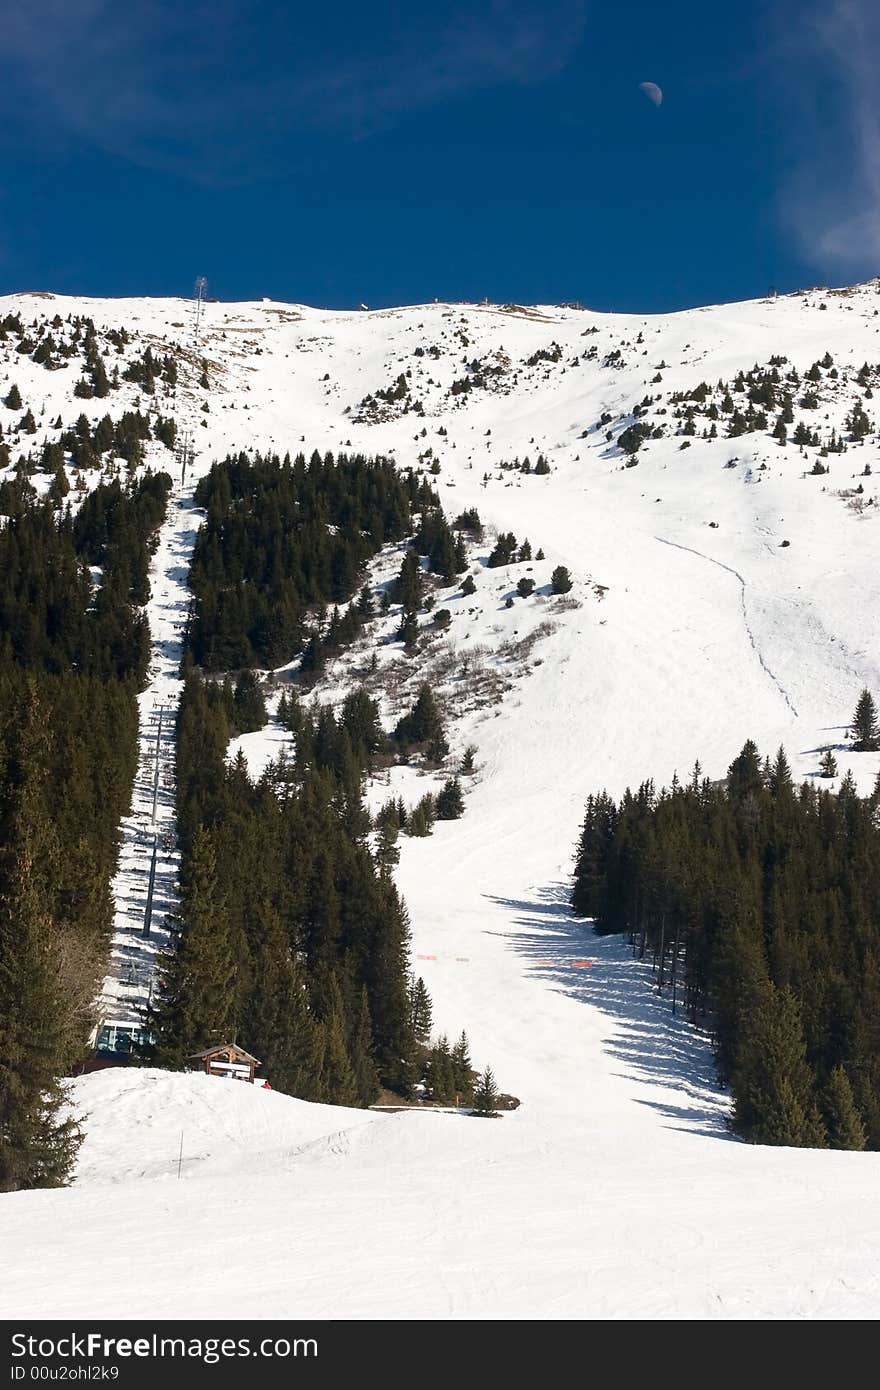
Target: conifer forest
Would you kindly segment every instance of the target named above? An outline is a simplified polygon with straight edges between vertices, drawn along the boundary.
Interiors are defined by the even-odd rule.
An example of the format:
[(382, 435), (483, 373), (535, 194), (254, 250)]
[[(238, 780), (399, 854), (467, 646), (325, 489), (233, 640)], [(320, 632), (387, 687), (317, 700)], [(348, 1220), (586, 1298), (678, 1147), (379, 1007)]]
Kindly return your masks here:
[(871, 798), (860, 798), (850, 777), (836, 793), (793, 780), (784, 749), (762, 762), (755, 744), (748, 740), (722, 783), (711, 783), (697, 768), (690, 782), (659, 791), (649, 781), (617, 802), (603, 793), (589, 797), (577, 852), (572, 904), (577, 912), (595, 918), (599, 931), (625, 933), (638, 957), (653, 961), (659, 991), (691, 1021), (710, 1029), (720, 1075), (732, 1087), (732, 1129), (751, 1142), (805, 1147), (880, 1148), (880, 780)]

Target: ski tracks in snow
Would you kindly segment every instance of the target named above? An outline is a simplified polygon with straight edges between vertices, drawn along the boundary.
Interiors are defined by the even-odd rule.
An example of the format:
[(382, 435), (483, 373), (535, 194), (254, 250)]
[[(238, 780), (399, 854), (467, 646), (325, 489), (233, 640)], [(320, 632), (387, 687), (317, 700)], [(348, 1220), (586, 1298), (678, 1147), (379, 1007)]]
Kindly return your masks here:
[(723, 562), (692, 547), (655, 535), (657, 542), (691, 554), (733, 575), (740, 587), (740, 597), (744, 626), (751, 646), (759, 663), (778, 691), (791, 713), (797, 717), (798, 712), (784, 686), (768, 665), (756, 640), (754, 632), (750, 624), (746, 602), (746, 581), (739, 571)]

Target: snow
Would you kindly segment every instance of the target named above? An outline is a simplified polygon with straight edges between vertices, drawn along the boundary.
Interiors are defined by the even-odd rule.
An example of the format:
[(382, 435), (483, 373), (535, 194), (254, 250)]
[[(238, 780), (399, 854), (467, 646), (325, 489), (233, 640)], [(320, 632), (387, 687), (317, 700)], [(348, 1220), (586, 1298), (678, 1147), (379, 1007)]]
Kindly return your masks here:
[[(478, 922), (468, 915), (448, 947), (464, 946), (472, 959), (455, 966), (469, 996), (481, 990), (481, 1032), (492, 1035), (494, 1060), (522, 1086), (524, 1106), (494, 1122), (431, 1112), (390, 1115), (308, 1105), (242, 1082), (119, 1069), (75, 1082), (77, 1104), (91, 1113), (77, 1184), (67, 1191), (18, 1194), (0, 1202), (1, 1259), (8, 1271), (0, 1286), (0, 1315), (104, 1316), (217, 1317), (224, 1289), (234, 1280), (237, 1316), (387, 1318), (870, 1317), (877, 1310), (877, 1156), (752, 1148), (728, 1139), (705, 1048), (687, 1026), (675, 1022), (617, 940), (593, 940), (553, 902), (531, 900), (514, 910), (488, 903)], [(570, 967), (584, 953), (594, 961), (590, 971)], [(185, 1139), (181, 1179), (176, 1179), (181, 1130)]]
[[(442, 469), (432, 480), (451, 515), (475, 505), (484, 521), (547, 552), (531, 573), (541, 587), (559, 562), (573, 572), (572, 604), (540, 595), (503, 607), (526, 565), (485, 569), (489, 540), (471, 554), (477, 595), (436, 594), (455, 617), (429, 659), (479, 648), (486, 666), (505, 675), (489, 704), (470, 697), (453, 664), (441, 685), (454, 751), (478, 747), (463, 820), (437, 824), (429, 839), (403, 839), (397, 876), (413, 922), (413, 965), (433, 994), (436, 1030), (469, 1032), (472, 1056), (523, 1104), (496, 1121), (427, 1113), (378, 1114), (312, 1106), (241, 1083), (136, 1070), (110, 1070), (72, 1083), (88, 1135), (73, 1188), (0, 1197), (0, 1316), (218, 1315), (218, 1293), (234, 1280), (241, 1317), (864, 1318), (880, 1313), (880, 1155), (754, 1148), (730, 1138), (705, 1039), (657, 996), (650, 973), (618, 939), (598, 939), (565, 908), (574, 846), (587, 793), (688, 774), (697, 757), (709, 777), (721, 776), (748, 736), (771, 754), (784, 742), (796, 775), (814, 777), (826, 744), (867, 794), (880, 768), (880, 756), (846, 751), (844, 729), (863, 685), (880, 693), (877, 614), (880, 597), (880, 460), (874, 440), (831, 459), (828, 476), (803, 476), (810, 462), (767, 437), (648, 441), (632, 469), (593, 427), (603, 411), (624, 415), (645, 395), (688, 389), (785, 354), (801, 373), (829, 349), (841, 370), (880, 360), (879, 297), (874, 283), (841, 294), (826, 291), (650, 318), (561, 309), (438, 304), (350, 315), (276, 304), (204, 305), (202, 350), (212, 367), (207, 426), (197, 425), (196, 474), (232, 447), (390, 452), (404, 467), (430, 446)], [(177, 494), (156, 556), (152, 619), (158, 664), (142, 710), (147, 744), (150, 700), (173, 699), (180, 625), (186, 614), (185, 567), (197, 517)], [(33, 315), (76, 312), (188, 344), (181, 301), (50, 301), (15, 295), (0, 305)], [(48, 373), (16, 360), (6, 375), (51, 418), (74, 419), (73, 372)], [(358, 403), (408, 369), (425, 414), (354, 424)], [(519, 373), (512, 391), (447, 395), (468, 361), (504, 349)], [(413, 802), (431, 783), (405, 767), (368, 788), (372, 807), (394, 792)], [(237, 741), (257, 774), (286, 742), (276, 723)], [(335, 664), (312, 698), (340, 698), (362, 651)], [(545, 452), (553, 471), (545, 477), (498, 470), (500, 461)], [(387, 726), (421, 676), (417, 663), (399, 689), (380, 692)], [(842, 423), (854, 392), (849, 386), (817, 412), (823, 429)], [(510, 661), (503, 649), (548, 621), (528, 655)], [(558, 341), (561, 361), (524, 368), (525, 358)], [(862, 504), (856, 511), (844, 496), (868, 461)], [(378, 586), (400, 560), (389, 551), (371, 571)], [(394, 645), (380, 649), (383, 671), (402, 656)], [(180, 407), (207, 394), (182, 385)], [(596, 343), (597, 361), (566, 365)], [(627, 366), (600, 365), (619, 346)]]
[[(139, 697), (140, 732), (139, 763), (131, 812), (122, 822), (123, 842), (113, 889), (116, 908), (108, 974), (101, 993), (100, 1012), (103, 1021), (140, 1025), (156, 984), (161, 955), (170, 948), (171, 934), (166, 919), (176, 906), (176, 878), (179, 860), (176, 845), (174, 754), (174, 723), (182, 685), (178, 675), (189, 595), (186, 581), (191, 551), (201, 518), (192, 501), (192, 486), (185, 489), (176, 483), (168, 502), (168, 514), (150, 570), (151, 661), (146, 688)], [(145, 936), (145, 886), (149, 876), (155, 842), (156, 868), (149, 936)]]
[[(230, 1175), (239, 1180), (245, 1174), (286, 1165), (314, 1146), (325, 1148), (341, 1142), (338, 1137), (376, 1118), (371, 1112), (307, 1103), (264, 1088), (258, 1075), (256, 1084), (225, 1080), (198, 1072), (179, 1075), (156, 1069), (115, 1067), (91, 1074), (77, 1083), (75, 1107), (86, 1117), (86, 1136), (78, 1158), (76, 1181), (90, 1185), (172, 1180), (188, 1181)], [(111, 1114), (114, 1136), (111, 1143), (104, 1127)]]

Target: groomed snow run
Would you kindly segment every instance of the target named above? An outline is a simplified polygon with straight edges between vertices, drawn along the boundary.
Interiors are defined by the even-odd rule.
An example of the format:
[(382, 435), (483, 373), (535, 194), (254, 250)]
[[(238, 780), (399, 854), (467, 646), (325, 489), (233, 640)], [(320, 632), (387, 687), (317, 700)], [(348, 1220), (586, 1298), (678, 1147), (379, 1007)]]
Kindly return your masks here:
[[(235, 1287), (235, 1316), (246, 1318), (867, 1318), (878, 1311), (878, 1156), (749, 1147), (727, 1138), (705, 1048), (652, 994), (646, 968), (633, 963), (618, 941), (592, 939), (551, 900), (531, 898), (517, 906), (487, 902), (478, 920), (466, 912), (447, 947), (472, 953), (452, 966), (481, 997), (480, 1035), (492, 1038), (500, 1073), (524, 1094), (522, 1108), (495, 1121), (432, 1112), (385, 1114), (311, 1105), (242, 1082), (119, 1068), (82, 1078), (73, 1088), (88, 1129), (74, 1188), (4, 1197), (0, 1214), (4, 1275), (0, 1292), (0, 1317), (224, 1317), (228, 1287)], [(591, 969), (571, 965), (587, 955)]]

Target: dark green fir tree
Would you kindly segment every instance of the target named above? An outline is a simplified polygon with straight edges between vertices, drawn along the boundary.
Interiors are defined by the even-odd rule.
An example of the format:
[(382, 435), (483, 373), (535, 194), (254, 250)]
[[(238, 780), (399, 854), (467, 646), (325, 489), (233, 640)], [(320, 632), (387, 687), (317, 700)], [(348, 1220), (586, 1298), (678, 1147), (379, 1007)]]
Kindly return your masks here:
[(853, 1091), (844, 1068), (839, 1065), (832, 1070), (825, 1088), (823, 1098), (823, 1108), (829, 1143), (832, 1148), (864, 1151), (867, 1141), (867, 1135), (854, 1099)]
[(488, 1066), (479, 1077), (474, 1091), (473, 1104), (473, 1114), (483, 1117), (492, 1117), (497, 1113), (498, 1093), (493, 1072)]
[(862, 691), (856, 706), (852, 721), (853, 745), (855, 751), (872, 752), (880, 750), (880, 726), (878, 722), (876, 703), (868, 688)]

